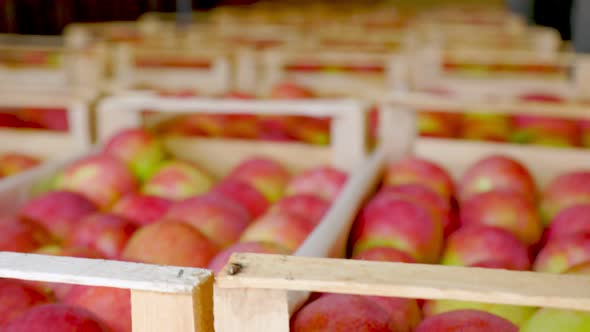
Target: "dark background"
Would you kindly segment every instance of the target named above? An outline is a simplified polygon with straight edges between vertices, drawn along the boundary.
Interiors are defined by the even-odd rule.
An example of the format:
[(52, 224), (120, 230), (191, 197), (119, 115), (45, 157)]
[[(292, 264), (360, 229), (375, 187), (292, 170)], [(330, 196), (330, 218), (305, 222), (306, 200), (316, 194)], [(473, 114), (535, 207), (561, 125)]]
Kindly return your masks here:
[[(32, 34), (60, 34), (64, 26), (72, 22), (90, 22), (124, 20), (135, 20), (143, 13), (151, 11), (172, 12), (176, 10), (176, 0), (0, 0), (0, 32)], [(564, 39), (569, 40), (571, 35), (570, 22), (570, 15), (572, 0), (536, 0), (534, 7), (534, 21), (538, 24), (557, 28)], [(218, 5), (237, 4), (245, 4), (255, 2), (255, 0), (192, 0), (193, 9), (206, 10)]]

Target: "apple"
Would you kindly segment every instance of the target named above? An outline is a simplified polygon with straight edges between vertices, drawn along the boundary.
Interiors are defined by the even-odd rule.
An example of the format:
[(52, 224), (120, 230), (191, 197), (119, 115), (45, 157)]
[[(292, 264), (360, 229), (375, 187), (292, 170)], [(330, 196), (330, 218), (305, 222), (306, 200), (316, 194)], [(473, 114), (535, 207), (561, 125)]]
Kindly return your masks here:
[(527, 249), (528, 248), (509, 232), (502, 229), (483, 225), (473, 225), (471, 226), (464, 226), (457, 230), (448, 238), (441, 263), (444, 265), (465, 266), (470, 266), (491, 261), (505, 264), (506, 268), (513, 270), (528, 270), (531, 265)]
[(43, 227), (36, 223), (31, 221), (25, 221), (10, 217), (0, 217), (0, 251), (23, 252), (21, 253), (31, 252), (44, 245), (51, 243), (52, 241), (50, 234)]
[(474, 302), (448, 300), (438, 300), (434, 301), (427, 301), (423, 308), (424, 316), (429, 317), (447, 312), (450, 312), (460, 310), (474, 310), (483, 311), (505, 319), (517, 326), (522, 326), (535, 312), (538, 308), (509, 305)]
[(289, 182), (286, 189), (286, 196), (301, 194), (308, 194), (317, 195), (320, 197), (329, 201), (334, 201), (346, 183), (348, 177), (346, 173), (337, 169), (332, 167), (325, 166), (323, 167), (313, 168), (295, 176)]
[(475, 310), (456, 310), (432, 316), (426, 319), (416, 328), (415, 332), (448, 332), (452, 331), (471, 332), (518, 332), (518, 327), (513, 324), (509, 321), (495, 315), (486, 312)]
[[(26, 125), (26, 122), (19, 118), (18, 115), (11, 112), (0, 112), (0, 128), (20, 128)], [(0, 111), (4, 111), (5, 110), (0, 110)]]
[(275, 85), (272, 89), (270, 93), (270, 97), (274, 99), (300, 99), (315, 98), (314, 93), (309, 89), (301, 85), (291, 82), (283, 82)]
[(46, 294), (31, 285), (19, 280), (11, 279), (0, 279), (0, 328), (11, 322), (12, 320), (16, 319), (29, 309), (37, 305), (51, 302), (51, 298)]
[(191, 114), (177, 117), (160, 125), (158, 129), (158, 133), (170, 135), (190, 136), (222, 137), (224, 130), (225, 120), (222, 114)]
[(128, 165), (132, 170), (136, 177), (142, 180), (147, 179), (154, 171), (159, 164), (164, 160), (165, 154), (162, 144), (156, 137), (147, 131), (142, 129), (126, 129), (111, 137), (105, 144), (104, 149), (104, 153), (111, 155), (119, 159)]
[(367, 205), (378, 204), (382, 200), (391, 197), (395, 197), (410, 200), (430, 210), (433, 215), (443, 224), (443, 231), (445, 238), (453, 232), (458, 226), (458, 219), (450, 201), (444, 198), (426, 186), (419, 184), (404, 184), (406, 185), (387, 186), (383, 187), (372, 199)]
[(590, 233), (590, 204), (585, 204), (581, 205), (576, 205), (563, 210), (553, 218), (550, 225), (547, 229), (547, 241), (559, 240), (566, 237), (580, 233)]
[(541, 250), (537, 256), (533, 267), (535, 271), (554, 273), (564, 273), (575, 266), (585, 263), (590, 262), (590, 233), (579, 233), (553, 240), (548, 242)]
[(579, 332), (590, 331), (590, 313), (586, 312), (569, 310), (542, 308), (533, 315), (527, 323), (522, 326), (520, 332), (551, 332), (556, 331)]
[(257, 218), (266, 212), (270, 204), (268, 200), (261, 193), (248, 183), (232, 179), (226, 179), (214, 186), (210, 192), (221, 195), (243, 206), (249, 213), (251, 218), (253, 219)]
[(590, 120), (578, 120), (578, 124), (580, 131), (580, 135), (581, 145), (584, 147), (590, 147)]
[(276, 213), (269, 213), (256, 220), (245, 230), (240, 239), (240, 242), (267, 242), (276, 244), (286, 248), (290, 252), (294, 252), (304, 241), (313, 230), (315, 225), (307, 219), (291, 214), (275, 212)]
[(131, 295), (128, 289), (74, 285), (64, 298), (62, 303), (83, 308), (91, 312), (104, 322), (111, 332), (131, 332)]
[(44, 227), (53, 235), (60, 239), (64, 239), (70, 234), (81, 219), (90, 214), (96, 212), (96, 206), (89, 200), (79, 194), (67, 191), (52, 191), (35, 198), (31, 200), (22, 207), (19, 213), (19, 218), (28, 221), (35, 222)]
[(508, 157), (500, 155), (493, 155), (480, 160), (470, 167), (462, 176), (459, 183), (459, 199), (465, 200), (476, 194), (496, 190), (508, 190), (515, 191), (524, 195), (534, 201), (536, 198), (536, 189), (534, 181), (531, 175), (525, 167), (517, 161)]
[(204, 193), (210, 190), (213, 184), (213, 178), (203, 170), (199, 169), (196, 165), (180, 160), (173, 160), (162, 163), (146, 181), (141, 190), (143, 194), (151, 195), (161, 197), (172, 200), (180, 200)]
[(331, 118), (326, 118), (302, 117), (299, 121), (298, 125), (292, 128), (292, 135), (296, 140), (311, 144), (320, 145), (328, 145), (330, 142), (330, 136)]
[(541, 238), (543, 229), (541, 221), (537, 213), (536, 206), (526, 197), (516, 191), (494, 190), (473, 195), (461, 204), (460, 217), (461, 225), (486, 225), (501, 228), (510, 232), (527, 245), (531, 246), (537, 243)]
[(569, 274), (588, 275), (590, 275), (590, 262), (586, 262), (586, 263), (579, 264), (571, 268), (566, 272)]
[(42, 162), (39, 159), (29, 156), (23, 154), (15, 153), (8, 153), (0, 155), (0, 176), (8, 176), (16, 174), (32, 168), (39, 165)]
[(279, 245), (267, 242), (240, 242), (232, 245), (217, 254), (210, 262), (207, 268), (211, 270), (215, 273), (218, 273), (228, 262), (232, 254), (237, 253), (260, 253), (277, 254), (288, 255), (290, 251)]
[(327, 201), (317, 196), (309, 194), (296, 194), (298, 195), (289, 196), (282, 199), (273, 206), (269, 212), (272, 213), (277, 212), (297, 215), (299, 217), (306, 219), (317, 226), (330, 208), (330, 203)]
[(209, 195), (196, 196), (179, 202), (173, 205), (164, 217), (165, 220), (169, 220), (177, 222), (184, 222), (194, 227), (213, 242), (221, 248), (226, 247), (238, 240), (243, 232), (250, 223), (250, 215), (244, 207), (223, 196), (214, 194), (207, 194)]
[(453, 113), (434, 111), (420, 111), (417, 118), (418, 124), (418, 129), (421, 136), (429, 137), (448, 138), (453, 138), (458, 136), (459, 134), (461, 122), (461, 115)]
[(3, 328), (2, 332), (62, 332), (66, 331), (71, 332), (108, 332), (107, 327), (93, 314), (87, 310), (79, 307), (62, 304), (45, 304), (32, 308)]
[(98, 207), (102, 209), (107, 209), (111, 207), (114, 202), (124, 195), (137, 189), (138, 185), (137, 181), (129, 169), (124, 163), (112, 156), (103, 154), (99, 154), (84, 158), (75, 162), (64, 169), (58, 176), (56, 185), (58, 189), (73, 191), (84, 195)]
[(112, 213), (127, 219), (139, 226), (144, 226), (159, 221), (167, 212), (174, 202), (165, 198), (137, 193), (131, 193), (122, 197), (113, 207), (111, 211)]
[(396, 331), (393, 320), (381, 305), (362, 296), (342, 294), (327, 294), (322, 296), (300, 309), (294, 316), (291, 321), (291, 331), (296, 332), (319, 331), (344, 331), (367, 332), (387, 332)]
[(408, 156), (406, 158), (396, 161), (387, 168), (384, 179), (384, 186), (392, 185), (391, 186), (407, 184), (421, 184), (435, 191), (446, 199), (450, 199), (454, 194), (454, 185), (451, 177), (446, 170), (427, 160)]
[(246, 160), (237, 165), (228, 176), (228, 178), (245, 182), (249, 184), (261, 192), (269, 202), (276, 202), (283, 196), (285, 189), (290, 179), (289, 171), (277, 162), (273, 160), (261, 157)]
[(112, 214), (97, 213), (88, 216), (81, 220), (70, 234), (66, 241), (67, 246), (80, 247), (89, 248), (98, 252), (106, 258), (111, 259), (119, 259), (122, 252), (128, 240), (136, 230), (137, 226), (129, 220)]
[(301, 117), (296, 116), (278, 115), (260, 115), (258, 119), (260, 130), (258, 137), (262, 139), (274, 141), (292, 141), (296, 139), (294, 133), (295, 129), (299, 124)]
[(400, 250), (412, 256), (419, 263), (436, 263), (440, 256), (443, 239), (443, 231), (441, 222), (435, 218), (427, 208), (408, 200), (392, 197), (375, 204), (369, 205), (362, 213), (361, 217), (354, 223), (350, 238), (354, 255), (375, 247), (389, 247)]
[(513, 132), (511, 136), (511, 140), (518, 143), (529, 143), (541, 145), (556, 146), (576, 146), (580, 144), (580, 131), (576, 122), (572, 120), (553, 117), (526, 115), (515, 115), (513, 118)]
[(369, 249), (362, 251), (354, 255), (352, 259), (364, 260), (373, 261), (386, 261), (393, 262), (412, 263), (416, 262), (414, 258), (403, 251), (388, 247), (374, 247)]
[(520, 96), (519, 99), (523, 101), (535, 102), (550, 103), (562, 103), (566, 101), (560, 96), (555, 95), (546, 93), (544, 92), (530, 92)]
[[(413, 299), (375, 296), (367, 296), (366, 298), (375, 302), (381, 306), (390, 316), (394, 323), (395, 331), (404, 332), (412, 332), (422, 319), (422, 315), (417, 301)], [(394, 262), (415, 263), (411, 257), (403, 252), (392, 248), (382, 247), (378, 247), (366, 250), (351, 258), (356, 259), (373, 261)]]
[(143, 227), (136, 232), (127, 243), (122, 255), (123, 259), (131, 261), (135, 261), (154, 264), (205, 268), (209, 262), (218, 253), (218, 248), (196, 229), (189, 225), (184, 223), (171, 221), (151, 224)]
[(551, 181), (544, 191), (541, 203), (541, 211), (543, 219), (546, 224), (550, 223), (557, 214), (568, 207), (581, 204), (590, 203), (590, 171), (576, 171), (560, 175)]
[(492, 141), (503, 142), (508, 140), (511, 130), (511, 120), (509, 116), (501, 114), (487, 113), (474, 113), (470, 112), (464, 114), (461, 123), (461, 135), (463, 139)]
[(18, 110), (18, 117), (27, 123), (33, 124), (34, 126), (54, 131), (58, 131), (65, 132), (69, 130), (68, 114), (65, 109), (55, 108), (26, 108)]
[(257, 115), (247, 114), (225, 114), (223, 117), (223, 126), (222, 133), (224, 137), (253, 139), (258, 137), (260, 131), (260, 127)]

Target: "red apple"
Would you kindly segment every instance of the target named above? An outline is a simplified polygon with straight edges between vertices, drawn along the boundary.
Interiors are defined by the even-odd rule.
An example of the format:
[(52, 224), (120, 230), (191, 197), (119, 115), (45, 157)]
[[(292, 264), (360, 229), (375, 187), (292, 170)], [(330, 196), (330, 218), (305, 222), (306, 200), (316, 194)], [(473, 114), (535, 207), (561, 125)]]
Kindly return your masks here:
[(457, 137), (459, 133), (461, 121), (461, 116), (458, 114), (445, 112), (431, 111), (420, 111), (418, 114), (418, 129), (421, 136), (430, 137), (450, 138)]
[(503, 263), (508, 268), (512, 270), (528, 270), (531, 264), (526, 246), (522, 243), (513, 235), (507, 231), (498, 228), (480, 225), (475, 225), (471, 226), (464, 226), (452, 234), (448, 239), (443, 255), (442, 264), (446, 265), (465, 266), (470, 266), (492, 261), (498, 264)]
[(123, 258), (127, 260), (143, 262), (153, 264), (193, 267), (206, 267), (209, 261), (217, 254), (218, 248), (196, 229), (189, 225), (178, 222), (164, 222), (151, 224), (143, 227), (132, 236), (123, 252)]
[(306, 219), (315, 225), (319, 224), (324, 216), (330, 208), (329, 202), (317, 196), (309, 194), (298, 194), (292, 196), (286, 197), (281, 200), (271, 208), (270, 213), (274, 213), (276, 211), (280, 213), (284, 213), (297, 215), (299, 217)]
[(584, 147), (590, 147), (590, 120), (578, 120), (578, 124), (580, 131), (580, 135), (581, 145)]
[(286, 186), (290, 179), (290, 175), (287, 169), (275, 161), (261, 157), (257, 158), (252, 158), (244, 161), (234, 168), (233, 171), (229, 174), (228, 178), (245, 182), (251, 185), (262, 193), (269, 202), (276, 202), (283, 196)]
[(590, 233), (579, 233), (553, 240), (547, 243), (542, 249), (537, 256), (533, 267), (535, 271), (554, 273), (564, 273), (575, 266), (585, 263), (590, 262)]
[(519, 98), (520, 100), (533, 102), (552, 103), (563, 103), (565, 100), (560, 96), (549, 94), (542, 92), (532, 92), (521, 95)]
[(501, 114), (485, 113), (467, 113), (463, 115), (461, 126), (461, 136), (466, 139), (503, 142), (508, 140), (511, 132), (511, 120), (509, 116)]
[(220, 252), (212, 259), (207, 268), (211, 270), (215, 273), (218, 273), (228, 262), (232, 254), (237, 253), (257, 253), (280, 254), (287, 255), (291, 252), (285, 248), (273, 243), (263, 242), (243, 242), (239, 243), (236, 243)]
[(32, 124), (36, 127), (38, 127), (55, 131), (60, 131), (64, 132), (69, 130), (68, 114), (65, 109), (55, 108), (26, 108), (19, 110), (18, 115), (24, 122)]
[(416, 328), (415, 332), (448, 332), (452, 331), (471, 332), (518, 332), (518, 327), (513, 324), (509, 321), (489, 313), (475, 310), (459, 310), (448, 312), (430, 317), (426, 319)]
[(80, 221), (68, 238), (66, 242), (68, 246), (81, 247), (89, 248), (98, 252), (108, 259), (119, 259), (122, 252), (128, 240), (136, 230), (137, 226), (127, 219), (111, 214), (104, 214), (98, 213), (86, 217)]
[(8, 176), (16, 174), (32, 168), (40, 164), (41, 162), (39, 159), (29, 156), (23, 154), (15, 153), (7, 153), (0, 156), (0, 176)]
[(260, 125), (258, 121), (258, 117), (256, 115), (248, 114), (226, 114), (223, 118), (223, 126), (222, 133), (224, 137), (239, 138), (247, 138), (252, 139), (258, 137), (260, 130)]
[(294, 133), (295, 129), (299, 124), (301, 117), (296, 116), (276, 115), (260, 115), (258, 119), (260, 127), (259, 139), (275, 141), (291, 141), (295, 140)]
[(76, 285), (72, 287), (63, 300), (63, 303), (83, 308), (91, 312), (103, 321), (112, 332), (131, 332), (131, 306), (130, 291), (126, 289), (103, 287), (97, 287)]
[(102, 209), (107, 209), (111, 207), (114, 202), (124, 195), (137, 189), (138, 182), (127, 166), (122, 162), (114, 157), (103, 154), (101, 155), (94, 155), (80, 160), (66, 167), (58, 177), (57, 182), (57, 188), (77, 192), (83, 195), (93, 202)]
[(450, 199), (454, 193), (454, 185), (451, 176), (443, 169), (437, 165), (429, 161), (413, 157), (408, 157), (395, 162), (389, 166), (386, 172), (383, 185), (421, 184), (435, 191), (447, 199)]
[(211, 194), (194, 197), (181, 201), (172, 206), (163, 219), (179, 222), (184, 222), (194, 227), (213, 242), (221, 248), (226, 247), (238, 240), (243, 232), (249, 224), (251, 220), (249, 214), (245, 208), (231, 200), (219, 195)]
[(563, 210), (552, 220), (550, 225), (547, 230), (547, 241), (559, 240), (568, 236), (583, 233), (590, 233), (590, 204), (585, 204), (581, 205), (576, 205)]
[(81, 195), (67, 191), (53, 191), (33, 199), (23, 206), (19, 213), (19, 217), (24, 220), (35, 222), (43, 226), (55, 236), (61, 239), (66, 238), (79, 222), (84, 217), (95, 212), (96, 208), (93, 203)]
[(412, 257), (403, 251), (388, 247), (376, 247), (359, 252), (352, 257), (353, 259), (373, 261), (385, 261), (394, 262), (413, 263), (417, 262)]
[(319, 331), (344, 331), (367, 332), (385, 332), (398, 331), (395, 327), (393, 321), (384, 308), (377, 303), (362, 296), (349, 295), (345, 294), (327, 294), (306, 305), (295, 314), (291, 321), (291, 331), (296, 332)]
[(389, 247), (397, 249), (409, 254), (418, 262), (427, 263), (434, 263), (438, 261), (441, 250), (443, 238), (443, 232), (441, 223), (431, 213), (428, 209), (414, 202), (394, 197), (382, 200), (377, 204), (373, 204), (367, 207), (353, 226), (350, 239), (354, 254), (376, 247)]
[(150, 224), (160, 220), (167, 212), (172, 205), (173, 202), (165, 198), (155, 196), (145, 195), (137, 193), (130, 193), (121, 198), (113, 207), (111, 211), (115, 214), (134, 222), (137, 226), (142, 226)]
[(520, 143), (524, 143), (554, 146), (576, 146), (580, 144), (580, 131), (576, 122), (572, 120), (555, 117), (524, 115), (517, 115), (513, 117), (513, 131), (511, 140)]
[(536, 189), (534, 181), (531, 175), (525, 167), (517, 161), (508, 157), (499, 155), (494, 155), (480, 160), (469, 168), (463, 175), (459, 184), (459, 199), (465, 200), (476, 194), (496, 190), (511, 190), (522, 194), (534, 201), (536, 198)]
[(9, 279), (0, 279), (0, 328), (5, 325), (16, 319), (29, 309), (37, 305), (51, 302), (50, 297), (31, 285), (19, 280)]
[(590, 171), (578, 171), (564, 174), (557, 177), (545, 188), (541, 204), (541, 210), (544, 221), (547, 224), (561, 211), (569, 207), (576, 205), (590, 203)]
[(281, 246), (293, 253), (304, 241), (313, 230), (315, 225), (307, 219), (291, 214), (274, 212), (267, 214), (255, 221), (245, 230), (240, 239), (241, 242), (267, 242), (276, 244)]
[(348, 177), (346, 173), (337, 169), (330, 167), (320, 167), (312, 169), (306, 171), (293, 177), (287, 186), (286, 191), (287, 196), (299, 194), (308, 194), (317, 195), (320, 197), (329, 201), (334, 201), (346, 183)]
[(435, 217), (440, 220), (443, 226), (443, 232), (445, 237), (451, 234), (458, 226), (458, 219), (454, 210), (453, 209), (449, 200), (444, 198), (432, 190), (425, 186), (420, 184), (405, 184), (407, 185), (386, 186), (379, 191), (367, 205), (379, 204), (380, 200), (387, 199), (390, 197), (395, 197), (410, 200), (430, 210)]
[(190, 163), (178, 160), (163, 162), (156, 170), (152, 176), (148, 178), (142, 189), (144, 194), (157, 196), (173, 200), (178, 200), (187, 198), (207, 192), (213, 186), (213, 180), (211, 176), (196, 166)]
[[(366, 298), (379, 304), (390, 316), (394, 323), (395, 331), (404, 332), (412, 332), (422, 319), (422, 315), (418, 304), (416, 300), (412, 299), (388, 297), (374, 296), (367, 296)], [(381, 247), (376, 247), (365, 251), (353, 257), (353, 259), (376, 261), (414, 263), (413, 259), (405, 253), (392, 248)]]
[(143, 129), (126, 129), (116, 134), (107, 141), (104, 148), (104, 153), (111, 155), (119, 159), (125, 163), (132, 169), (135, 176), (143, 180), (147, 179), (154, 171), (157, 166), (163, 161), (165, 154), (161, 142), (155, 136)]
[(0, 128), (20, 128), (26, 125), (26, 123), (15, 114), (10, 112), (3, 112), (6, 110), (2, 109), (1, 108), (0, 117)]
[(256, 218), (265, 213), (269, 206), (268, 200), (257, 190), (249, 184), (245, 182), (232, 179), (226, 179), (216, 185), (211, 192), (221, 195), (239, 204), (248, 210), (252, 219)]
[(330, 138), (331, 118), (322, 118), (302, 117), (299, 121), (297, 126), (293, 126), (292, 135), (296, 140), (311, 144), (320, 145), (328, 145), (330, 142)]
[(277, 84), (273, 87), (270, 94), (271, 98), (278, 99), (301, 99), (314, 98), (314, 93), (306, 87), (290, 82), (285, 82)]
[(473, 195), (469, 199), (465, 200), (461, 206), (460, 217), (462, 225), (486, 225), (501, 228), (510, 232), (525, 244), (529, 246), (536, 244), (541, 238), (542, 232), (542, 224), (537, 212), (536, 207), (533, 202), (518, 192), (502, 190), (495, 190)]
[(108, 332), (107, 327), (92, 313), (82, 308), (63, 304), (46, 304), (32, 308), (6, 326), (2, 332), (62, 332), (66, 331), (71, 332)]
[(44, 245), (49, 244), (52, 240), (50, 235), (43, 227), (36, 223), (31, 221), (24, 221), (9, 217), (0, 217), (0, 251), (24, 252), (24, 253), (33, 251)]

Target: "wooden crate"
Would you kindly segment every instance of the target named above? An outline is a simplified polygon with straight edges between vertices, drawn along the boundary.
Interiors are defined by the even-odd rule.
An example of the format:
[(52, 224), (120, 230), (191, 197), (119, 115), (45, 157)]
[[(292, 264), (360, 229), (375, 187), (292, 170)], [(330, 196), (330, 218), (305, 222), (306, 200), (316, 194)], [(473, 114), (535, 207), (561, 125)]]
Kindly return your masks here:
[(127, 43), (119, 43), (116, 47), (116, 58), (112, 80), (108, 89), (112, 93), (117, 93), (128, 90), (168, 90), (192, 90), (200, 94), (209, 95), (227, 92), (231, 85), (231, 53), (221, 48), (212, 48), (204, 50), (194, 48), (190, 49), (165, 48), (148, 46), (133, 46)]
[[(215, 314), (222, 313), (225, 320), (216, 325), (216, 332), (234, 331), (289, 332), (289, 318), (303, 303), (307, 292), (322, 292), (429, 299), (442, 299), (531, 306), (549, 307), (590, 311), (590, 290), (587, 277), (448, 266), (359, 261), (324, 258), (290, 257), (277, 255), (235, 254), (216, 279), (216, 297), (224, 299), (215, 302)], [(559, 149), (503, 144), (415, 138), (415, 113), (402, 104), (392, 108), (391, 103), (383, 103), (382, 108), (382, 143), (373, 153), (364, 166), (357, 171), (342, 193), (349, 199), (348, 203), (359, 208), (373, 192), (387, 164), (405, 154), (411, 153), (438, 163), (447, 169), (456, 178), (477, 160), (490, 154), (504, 154), (514, 158), (526, 165), (541, 186), (560, 173), (590, 166), (590, 153), (574, 149)], [(351, 226), (350, 217), (340, 220), (326, 218), (321, 226), (347, 235)], [(571, 110), (571, 116), (580, 116), (577, 110)]]
[(130, 289), (131, 293), (132, 332), (152, 332), (167, 331), (190, 332), (204, 332), (213, 331), (212, 310), (213, 275), (211, 271), (203, 269), (142, 264), (135, 263), (66, 257), (58, 257), (41, 255), (0, 252), (0, 277), (34, 281), (51, 282)]
[(95, 45), (91, 47), (82, 47), (76, 48), (64, 46), (64, 42), (62, 38), (40, 36), (32, 37), (15, 35), (5, 36), (0, 36), (0, 88), (6, 88), (41, 89), (45, 88), (52, 89), (58, 88), (97, 90), (103, 79), (104, 59), (105, 54), (104, 49), (101, 45)]
[[(258, 56), (249, 54), (237, 65), (246, 69), (238, 72), (244, 76), (240, 80), (248, 91), (256, 91), (258, 95), (267, 95), (273, 86), (284, 81), (292, 82), (309, 88), (321, 96), (343, 96), (359, 98), (378, 98), (391, 91), (397, 86), (404, 85), (405, 71), (401, 66), (403, 62), (398, 61), (397, 53), (388, 51), (365, 52), (352, 49), (348, 47), (328, 51), (321, 48), (307, 47), (298, 47), (294, 48), (279, 48), (267, 50)], [(248, 68), (257, 68), (256, 63), (260, 63), (261, 70), (256, 73), (247, 71)]]
[(64, 132), (41, 129), (0, 128), (0, 153), (17, 152), (28, 154), (47, 160), (60, 160), (85, 151), (91, 146), (91, 140), (89, 126), (89, 112), (87, 99), (74, 96), (63, 91), (49, 90), (45, 92), (37, 91), (27, 91), (2, 89), (0, 93), (0, 108), (25, 108), (29, 107), (42, 108), (64, 108), (67, 112), (68, 116), (69, 132)]
[[(590, 94), (590, 60), (587, 56), (570, 53), (539, 53), (527, 51), (519, 51), (464, 49), (445, 51), (436, 46), (431, 46), (423, 49), (411, 55), (414, 60), (407, 60), (412, 72), (411, 79), (413, 88), (421, 90), (440, 89), (478, 97), (516, 97), (529, 93), (544, 93), (561, 96), (566, 99), (584, 98)], [(466, 76), (456, 72), (447, 72), (444, 67), (447, 61), (463, 64), (490, 66), (505, 66), (512, 68), (526, 69), (530, 72), (509, 72), (486, 75), (472, 75)]]

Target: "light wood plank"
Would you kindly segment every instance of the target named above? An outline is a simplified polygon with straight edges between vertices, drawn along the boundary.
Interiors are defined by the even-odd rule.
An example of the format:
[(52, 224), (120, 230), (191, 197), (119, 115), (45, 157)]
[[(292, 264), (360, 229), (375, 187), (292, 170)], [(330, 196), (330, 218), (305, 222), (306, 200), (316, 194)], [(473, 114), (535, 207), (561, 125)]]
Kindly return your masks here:
[(170, 293), (191, 293), (196, 285), (208, 282), (212, 275), (211, 271), (203, 269), (168, 266), (158, 266), (145, 264), (105, 260), (50, 256), (43, 255), (2, 252), (0, 256), (0, 277), (36, 281), (56, 282), (122, 288), (153, 292)]
[[(529, 306), (537, 306), (590, 311), (590, 278), (583, 276), (563, 275), (493, 269), (454, 267), (437, 265), (373, 262), (341, 259), (313, 258), (277, 255), (247, 254), (234, 254), (226, 267), (217, 277), (217, 286), (221, 288), (242, 290), (247, 289), (295, 290), (337, 293), (431, 299), (443, 299)], [(242, 267), (239, 273), (231, 275), (228, 268), (233, 265)]]
[(229, 288), (219, 288), (215, 287), (215, 332), (259, 332), (263, 331), (284, 332), (289, 332), (289, 315), (287, 306), (286, 291), (278, 289), (273, 290), (248, 288), (249, 289)]

